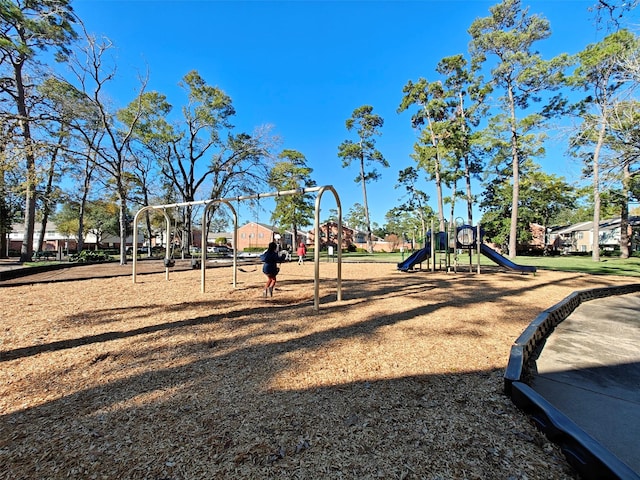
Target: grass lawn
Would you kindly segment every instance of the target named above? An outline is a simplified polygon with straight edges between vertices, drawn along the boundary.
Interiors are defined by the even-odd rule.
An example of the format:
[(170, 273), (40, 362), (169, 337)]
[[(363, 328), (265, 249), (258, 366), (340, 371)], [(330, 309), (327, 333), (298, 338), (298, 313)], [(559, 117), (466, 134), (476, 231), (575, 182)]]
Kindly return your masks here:
[(541, 269), (561, 271), (572, 271), (583, 272), (592, 274), (611, 275), (640, 276), (640, 258), (634, 257), (627, 259), (621, 259), (617, 257), (601, 257), (600, 262), (594, 262), (590, 256), (568, 256), (546, 257), (533, 257), (519, 256), (514, 262), (524, 265), (533, 265)]
[[(534, 256), (518, 256), (514, 262), (518, 264), (535, 266), (540, 269), (575, 272), (581, 272), (593, 274), (610, 275), (640, 276), (640, 258), (634, 257), (624, 260), (617, 257), (601, 257), (600, 262), (593, 262), (590, 256), (556, 256), (552, 257)], [(350, 262), (375, 262), (398, 263), (409, 257), (412, 252), (398, 253), (380, 253), (372, 254), (357, 252), (355, 253), (343, 253), (343, 261)], [(488, 258), (481, 254), (480, 259), (481, 266), (496, 265)], [(464, 254), (459, 255), (459, 265), (465, 265), (469, 264), (468, 255)], [(477, 261), (477, 254), (473, 258), (474, 266)]]
[[(590, 256), (555, 256), (551, 257), (535, 256), (518, 256), (514, 262), (518, 264), (535, 266), (540, 269), (573, 272), (581, 272), (599, 275), (609, 275), (640, 276), (640, 258), (634, 257), (624, 260), (617, 257), (606, 257), (602, 256), (600, 262), (593, 262)], [(376, 253), (372, 254), (361, 252), (346, 252), (341, 255), (344, 262), (381, 263), (398, 263), (408, 258), (413, 252)], [(51, 265), (58, 263), (67, 263), (69, 262), (46, 261), (47, 262), (27, 262), (23, 266), (40, 266), (44, 264)], [(469, 257), (465, 252), (458, 256), (459, 265), (464, 266), (469, 264)], [(480, 259), (481, 266), (487, 266), (496, 265), (488, 258), (481, 254)], [(321, 254), (321, 261), (326, 262), (335, 261), (337, 257), (329, 258), (325, 250)], [(477, 261), (477, 254), (473, 255), (473, 260), (474, 267)], [(312, 260), (314, 252), (310, 252), (307, 259)], [(427, 268), (426, 264), (422, 267)]]

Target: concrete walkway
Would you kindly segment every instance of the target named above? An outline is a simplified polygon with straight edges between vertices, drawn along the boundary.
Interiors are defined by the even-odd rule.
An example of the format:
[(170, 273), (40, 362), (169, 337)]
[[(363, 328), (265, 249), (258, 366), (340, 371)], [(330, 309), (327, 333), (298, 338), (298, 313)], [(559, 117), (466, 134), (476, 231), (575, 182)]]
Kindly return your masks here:
[(530, 386), (551, 404), (640, 476), (640, 294), (629, 294), (593, 300), (581, 304), (569, 317), (559, 324), (549, 337), (536, 363), (538, 369)]

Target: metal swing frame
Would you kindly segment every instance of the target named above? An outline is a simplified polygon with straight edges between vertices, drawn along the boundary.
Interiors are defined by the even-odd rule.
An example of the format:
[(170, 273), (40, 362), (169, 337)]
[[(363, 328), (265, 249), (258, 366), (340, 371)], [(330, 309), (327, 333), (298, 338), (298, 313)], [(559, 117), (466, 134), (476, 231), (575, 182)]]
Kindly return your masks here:
[[(185, 206), (204, 205), (202, 224), (204, 242), (208, 237), (208, 227), (207, 216), (213, 206), (222, 204), (228, 206), (232, 213), (234, 224), (232, 243), (233, 249), (233, 288), (237, 287), (237, 272), (238, 268), (237, 257), (238, 215), (232, 204), (233, 201), (247, 200), (292, 195), (298, 195), (310, 193), (317, 193), (315, 204), (314, 229), (315, 229), (314, 248), (314, 311), (319, 311), (319, 288), (320, 228), (320, 204), (323, 194), (327, 191), (332, 192), (335, 197), (338, 221), (337, 278), (337, 301), (342, 301), (342, 239), (343, 235), (342, 222), (342, 210), (339, 197), (335, 189), (330, 185), (320, 187), (304, 188), (228, 198), (176, 203), (161, 205), (146, 206), (139, 209), (134, 218), (133, 225), (133, 243), (136, 248), (136, 253), (133, 257), (132, 278), (133, 283), (136, 284), (137, 264), (138, 222), (142, 213), (151, 210), (161, 210), (165, 218), (167, 231), (170, 231), (170, 219), (166, 212), (166, 208), (175, 208)], [(205, 293), (206, 287), (206, 245), (202, 253), (203, 257), (200, 265), (201, 273), (201, 293)], [(166, 262), (169, 258), (169, 242), (167, 241), (165, 253), (165, 279), (169, 281), (169, 267)]]

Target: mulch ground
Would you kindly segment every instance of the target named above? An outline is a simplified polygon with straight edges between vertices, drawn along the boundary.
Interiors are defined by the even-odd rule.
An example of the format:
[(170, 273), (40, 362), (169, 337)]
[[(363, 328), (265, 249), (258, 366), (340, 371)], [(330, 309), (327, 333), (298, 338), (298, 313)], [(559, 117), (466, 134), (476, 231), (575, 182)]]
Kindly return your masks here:
[(336, 264), (320, 264), (320, 312), (313, 311), (313, 264), (283, 264), (273, 298), (262, 298), (263, 276), (258, 265), (244, 266), (233, 289), (231, 267), (208, 268), (206, 292), (200, 293), (200, 272), (180, 263), (166, 281), (160, 262), (139, 262), (137, 283), (132, 283), (131, 266), (95, 265), (55, 271), (0, 282), (0, 479), (221, 479), (226, 478), (339, 479), (576, 479), (559, 450), (534, 428), (502, 392), (504, 373), (511, 345), (536, 315), (576, 290), (634, 282), (630, 278), (541, 271), (535, 276), (485, 269), (483, 274), (400, 273), (390, 264), (343, 264), (343, 301), (336, 302)]

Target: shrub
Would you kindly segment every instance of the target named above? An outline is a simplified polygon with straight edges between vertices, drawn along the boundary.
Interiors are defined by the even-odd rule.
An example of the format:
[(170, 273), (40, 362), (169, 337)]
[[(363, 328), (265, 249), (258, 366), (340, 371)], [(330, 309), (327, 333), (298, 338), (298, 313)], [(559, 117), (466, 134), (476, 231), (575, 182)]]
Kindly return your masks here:
[(86, 263), (93, 263), (106, 261), (111, 260), (110, 256), (107, 252), (100, 250), (83, 250), (78, 254), (74, 254), (69, 256), (69, 262)]
[(262, 253), (267, 247), (263, 246), (260, 246), (256, 247), (248, 247), (244, 248), (243, 252), (258, 252)]

